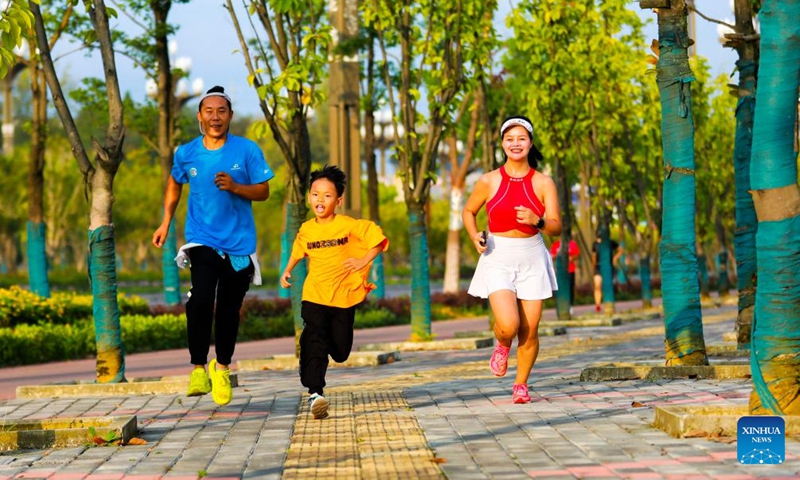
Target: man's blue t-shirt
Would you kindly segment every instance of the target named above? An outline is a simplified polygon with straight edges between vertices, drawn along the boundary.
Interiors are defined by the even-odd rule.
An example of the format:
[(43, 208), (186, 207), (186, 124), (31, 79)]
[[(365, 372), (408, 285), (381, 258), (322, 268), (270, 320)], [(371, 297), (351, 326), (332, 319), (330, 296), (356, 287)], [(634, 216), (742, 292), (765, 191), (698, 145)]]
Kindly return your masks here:
[(245, 138), (229, 134), (225, 143), (219, 150), (209, 150), (204, 147), (201, 136), (179, 147), (175, 153), (171, 175), (178, 183), (190, 185), (185, 232), (186, 243), (197, 243), (218, 249), (231, 255), (249, 255), (256, 252), (256, 230), (250, 201), (233, 193), (218, 189), (214, 182), (215, 175), (219, 172), (226, 172), (238, 184), (256, 184), (272, 179), (274, 175), (257, 144)]

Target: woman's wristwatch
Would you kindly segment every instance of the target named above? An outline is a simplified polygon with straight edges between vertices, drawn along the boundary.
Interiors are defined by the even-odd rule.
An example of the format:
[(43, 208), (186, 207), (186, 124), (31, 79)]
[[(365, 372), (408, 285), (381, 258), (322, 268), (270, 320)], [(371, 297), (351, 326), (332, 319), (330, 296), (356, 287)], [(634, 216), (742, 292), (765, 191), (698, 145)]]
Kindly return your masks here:
[(535, 225), (536, 228), (540, 230), (545, 226), (545, 219), (541, 217), (540, 218), (536, 224)]

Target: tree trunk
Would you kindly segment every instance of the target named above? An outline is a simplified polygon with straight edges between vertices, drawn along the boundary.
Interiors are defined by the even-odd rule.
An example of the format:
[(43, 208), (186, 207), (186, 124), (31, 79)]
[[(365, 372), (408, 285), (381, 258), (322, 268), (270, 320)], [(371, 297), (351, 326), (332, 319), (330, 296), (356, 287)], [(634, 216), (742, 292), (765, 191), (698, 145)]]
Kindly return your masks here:
[(463, 228), (462, 213), (465, 201), (463, 185), (458, 186), (454, 184), (451, 189), (450, 194), (450, 204), (449, 225), (447, 238), (445, 268), (443, 291), (446, 293), (457, 293), (460, 289), (459, 283), (460, 275), (460, 259), (461, 255), (460, 240), (460, 235)]
[[(156, 82), (158, 86), (157, 101), (159, 114), (158, 119), (158, 152), (161, 169), (162, 191), (165, 191), (172, 170), (175, 145), (174, 137), (176, 108), (174, 80), (169, 57), (167, 19), (171, 6), (171, 2), (151, 2), (155, 31)], [(174, 260), (178, 250), (175, 223), (174, 219), (170, 226), (167, 238), (162, 247), (162, 255), (163, 289), (166, 304), (170, 306), (181, 305), (179, 272)]]
[(13, 84), (15, 79), (11, 72), (8, 72), (5, 78), (2, 79), (3, 91), (3, 107), (2, 130), (2, 147), (3, 155), (9, 157), (13, 155), (14, 147), (14, 133), (15, 131), (13, 105)]
[(411, 264), (411, 341), (427, 341), (432, 339), (431, 327), (430, 281), (429, 272), (429, 253), (425, 211), (424, 204), (419, 204), (408, 202), (409, 225)]
[(754, 389), (750, 397), (750, 412), (754, 414), (800, 415), (800, 284), (797, 280), (797, 273), (800, 269), (800, 193), (797, 182), (797, 153), (794, 149), (798, 91), (800, 82), (800, 0), (781, 1), (765, 0), (759, 13), (761, 24), (761, 47), (758, 77), (758, 93), (754, 119), (752, 158), (750, 172), (752, 193), (758, 221), (756, 244), (758, 254), (757, 271), (758, 284), (752, 330), (751, 367)]
[(719, 298), (724, 299), (729, 296), (730, 284), (728, 272), (728, 254), (727, 250), (723, 250), (717, 254), (717, 287)]
[(609, 227), (609, 214), (601, 215), (599, 227), (598, 229), (601, 240), (598, 251), (598, 259), (600, 267), (600, 273), (602, 277), (602, 295), (604, 308), (604, 312), (609, 315), (615, 314), (615, 296), (613, 278), (612, 254), (610, 246)]
[[(370, 29), (370, 41), (368, 49), (367, 80), (367, 97), (370, 103), (364, 114), (365, 122), (364, 146), (367, 175), (367, 200), (370, 218), (375, 224), (380, 225), (380, 200), (379, 181), (377, 169), (375, 151), (375, 124), (374, 109), (375, 61), (375, 32)], [(377, 286), (371, 294), (374, 298), (381, 299), (385, 297), (385, 272), (382, 252), (374, 260), (370, 272), (369, 280)]]
[(42, 297), (50, 298), (50, 287), (48, 277), (48, 264), (46, 250), (46, 224), (44, 220), (44, 181), (45, 147), (47, 140), (47, 92), (46, 83), (43, 72), (38, 69), (31, 69), (32, 117), (30, 154), (29, 161), (28, 188), (29, 216), (27, 226), (27, 246), (29, 281), (30, 291)]
[(99, 168), (95, 169), (89, 160), (68, 106), (65, 101), (59, 80), (55, 71), (39, 6), (33, 2), (28, 2), (35, 19), (36, 38), (44, 71), (53, 99), (84, 180), (91, 191), (91, 204), (89, 216), (89, 269), (93, 295), (93, 308), (97, 347), (97, 380), (101, 383), (125, 381), (125, 365), (121, 337), (117, 296), (116, 259), (112, 218), (113, 194), (113, 180), (122, 158), (122, 147), (124, 140), (123, 108), (116, 68), (113, 47), (106, 9), (103, 0), (95, 0), (88, 12), (97, 33), (104, 70), (108, 100), (108, 113), (109, 121), (103, 145), (93, 139), (93, 145), (96, 151), (96, 162)]
[[(736, 127), (734, 151), (733, 157), (735, 170), (735, 205), (736, 227), (734, 237), (734, 244), (738, 298), (738, 313), (735, 329), (738, 349), (749, 349), (751, 341), (751, 329), (755, 302), (756, 282), (756, 244), (755, 240), (758, 223), (750, 191), (750, 171), (753, 136), (753, 120), (755, 105), (756, 73), (758, 69), (758, 46), (754, 40), (735, 42), (739, 58), (736, 63), (739, 75), (738, 95), (739, 99), (736, 111)], [(735, 7), (737, 32), (743, 35), (754, 35), (752, 1), (748, 0), (736, 0)]]
[(671, 8), (658, 8), (659, 53), (657, 77), (662, 109), (662, 142), (664, 154), (665, 177), (663, 191), (663, 209), (662, 238), (660, 246), (662, 289), (665, 329), (666, 365), (708, 365), (705, 349), (698, 282), (698, 267), (695, 249), (695, 200), (694, 129), (691, 107), (691, 82), (693, 78), (688, 59), (687, 9), (684, 0), (671, 0)]
[(567, 171), (561, 159), (556, 157), (555, 162), (556, 183), (558, 187), (558, 198), (561, 210), (563, 227), (560, 242), (561, 247), (556, 259), (556, 269), (558, 288), (555, 293), (557, 319), (562, 320), (572, 319), (570, 311), (572, 306), (570, 301), (571, 289), (569, 278), (569, 247), (572, 237), (571, 229), (572, 223), (571, 192), (567, 178)]
[(652, 292), (651, 279), (650, 256), (648, 255), (639, 259), (639, 273), (641, 284), (642, 307), (647, 309), (652, 307)]
[[(299, 341), (303, 328), (303, 320), (301, 314), (303, 285), (307, 276), (308, 268), (307, 261), (304, 259), (297, 263), (292, 272), (292, 277), (290, 290), (295, 336), (295, 354), (299, 359)], [(285, 251), (290, 253), (293, 242), (302, 224), (305, 220), (307, 210), (305, 204), (287, 203), (285, 225), (285, 234), (287, 239), (292, 239), (292, 241), (287, 243)]]
[(697, 264), (699, 275), (698, 274), (701, 303), (703, 301), (711, 301), (710, 291), (709, 276), (707, 264), (707, 258), (703, 249), (697, 253)]

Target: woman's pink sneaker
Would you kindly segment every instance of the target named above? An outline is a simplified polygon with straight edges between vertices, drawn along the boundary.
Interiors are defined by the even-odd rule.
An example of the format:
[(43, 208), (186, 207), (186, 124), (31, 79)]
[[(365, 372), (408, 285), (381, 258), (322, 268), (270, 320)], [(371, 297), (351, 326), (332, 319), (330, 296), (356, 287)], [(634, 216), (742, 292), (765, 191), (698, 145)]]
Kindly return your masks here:
[(494, 350), (490, 360), (490, 368), (492, 373), (496, 376), (501, 377), (506, 374), (508, 366), (508, 360), (510, 349), (510, 347), (505, 347), (498, 344)]
[(518, 404), (522, 404), (531, 402), (531, 398), (528, 392), (528, 386), (525, 384), (514, 384), (512, 387), (512, 397), (513, 403)]

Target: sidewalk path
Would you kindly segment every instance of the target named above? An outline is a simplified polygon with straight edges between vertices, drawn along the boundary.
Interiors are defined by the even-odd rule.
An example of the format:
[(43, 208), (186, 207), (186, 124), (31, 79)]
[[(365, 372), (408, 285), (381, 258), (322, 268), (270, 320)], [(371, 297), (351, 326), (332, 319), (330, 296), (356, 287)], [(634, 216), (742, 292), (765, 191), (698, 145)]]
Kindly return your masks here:
[[(515, 371), (514, 354), (507, 376), (499, 379), (488, 373), (489, 350), (404, 353), (402, 362), (376, 367), (330, 369), (326, 395), (331, 401), (331, 418), (320, 421), (311, 420), (295, 371), (243, 372), (232, 403), (220, 408), (207, 397), (191, 398), (175, 395), (74, 399), (11, 399), (0, 403), (0, 411), (8, 419), (137, 414), (140, 434), (148, 445), (0, 453), (0, 478), (90, 479), (94, 480), (229, 478), (265, 479), (326, 478), (360, 479), (421, 478), (479, 479), (562, 478), (746, 479), (755, 478), (796, 478), (800, 472), (800, 445), (794, 437), (786, 440), (787, 461), (781, 465), (741, 465), (736, 458), (736, 444), (700, 438), (675, 439), (651, 426), (655, 405), (678, 404), (745, 405), (752, 386), (748, 380), (702, 380), (579, 382), (582, 367), (610, 362), (663, 358), (663, 326), (659, 318), (610, 327), (572, 328), (565, 336), (541, 338), (541, 354), (530, 379), (532, 404), (512, 405), (510, 388)], [(736, 307), (704, 310), (704, 327), (707, 344), (721, 343), (723, 333), (733, 330)]]

